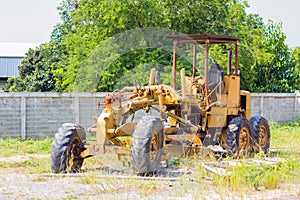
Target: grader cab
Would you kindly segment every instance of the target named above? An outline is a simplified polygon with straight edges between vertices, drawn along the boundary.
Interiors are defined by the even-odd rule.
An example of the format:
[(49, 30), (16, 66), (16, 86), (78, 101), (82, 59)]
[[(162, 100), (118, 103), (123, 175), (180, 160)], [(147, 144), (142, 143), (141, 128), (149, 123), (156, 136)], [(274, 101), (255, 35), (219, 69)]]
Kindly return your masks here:
[[(108, 153), (129, 154), (132, 168), (138, 174), (150, 173), (158, 169), (161, 161), (174, 156), (188, 156), (194, 154), (213, 151), (216, 149), (228, 156), (235, 156), (243, 152), (261, 152), (268, 153), (270, 142), (270, 132), (268, 122), (263, 116), (251, 116), (250, 92), (240, 90), (240, 79), (238, 65), (238, 37), (206, 34), (188, 34), (186, 35), (171, 35), (166, 38), (173, 40), (173, 46), (172, 85), (166, 85), (160, 84), (160, 75), (155, 69), (151, 70), (149, 81), (146, 86), (139, 86), (127, 87), (106, 95), (104, 102), (105, 108), (96, 120), (96, 124), (87, 130), (92, 133), (96, 133), (97, 144), (87, 144), (85, 131), (80, 125), (68, 123), (64, 124), (59, 128), (52, 145), (51, 158), (51, 169), (55, 172), (76, 172), (80, 170), (84, 159), (94, 155)], [(193, 46), (193, 61), (192, 74), (187, 76), (184, 67), (180, 71), (180, 81), (177, 81), (176, 73), (177, 69), (177, 47), (182, 44)], [(215, 44), (225, 44), (233, 46), (234, 52), (234, 69), (232, 65), (232, 51), (228, 52), (226, 74), (224, 74), (224, 68), (215, 63), (210, 63), (209, 52), (209, 47)], [(197, 48), (200, 45), (204, 46), (204, 75), (197, 73)], [(132, 120), (134, 115), (142, 110), (144, 114), (139, 121)], [(180, 82), (181, 88), (176, 87)]]

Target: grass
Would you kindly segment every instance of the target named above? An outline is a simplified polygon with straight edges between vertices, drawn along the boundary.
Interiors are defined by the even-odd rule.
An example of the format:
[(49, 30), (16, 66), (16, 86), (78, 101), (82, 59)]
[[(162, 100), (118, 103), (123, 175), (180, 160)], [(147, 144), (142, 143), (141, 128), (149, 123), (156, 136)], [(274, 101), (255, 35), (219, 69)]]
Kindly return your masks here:
[[(269, 190), (277, 189), (284, 184), (300, 184), (300, 167), (299, 158), (300, 146), (299, 148), (300, 140), (300, 127), (298, 124), (288, 123), (282, 126), (276, 123), (271, 123), (270, 130), (271, 128), (271, 143), (270, 148), (275, 150), (272, 156), (283, 158), (283, 161), (280, 161), (273, 165), (262, 163), (258, 165), (247, 165), (243, 160), (239, 161), (243, 164), (237, 166), (232, 169), (232, 174), (227, 176), (214, 175), (213, 183), (218, 189), (220, 193), (226, 193), (226, 191), (234, 191), (240, 194), (246, 194), (252, 191), (252, 189), (259, 190), (264, 189), (271, 189)], [(253, 157), (258, 158), (263, 155), (258, 154)]]
[(40, 158), (34, 157), (29, 157), (29, 158), (25, 160), (20, 162), (18, 159), (2, 162), (0, 162), (0, 169), (11, 171), (11, 170), (15, 173), (21, 173), (30, 174), (41, 173), (50, 172), (50, 162), (49, 157)]
[[(285, 159), (274, 165), (265, 164), (263, 162), (257, 165), (249, 165), (242, 159), (239, 160), (240, 165), (231, 168), (232, 175), (223, 176), (209, 173), (202, 167), (203, 159), (187, 159), (175, 158), (172, 162), (175, 166), (193, 171), (193, 175), (195, 182), (188, 181), (189, 177), (183, 176), (178, 181), (173, 183), (168, 186), (168, 183), (156, 181), (148, 181), (133, 179), (120, 179), (116, 176), (99, 177), (99, 173), (105, 176), (106, 172), (97, 171), (86, 173), (77, 180), (79, 184), (85, 184), (90, 186), (95, 194), (106, 194), (123, 192), (128, 193), (136, 190), (140, 196), (146, 196), (150, 197), (153, 193), (158, 193), (164, 191), (170, 192), (172, 197), (175, 193), (179, 198), (190, 192), (192, 198), (198, 198), (200, 194), (205, 197), (204, 189), (210, 191), (212, 186), (215, 192), (222, 198), (228, 195), (228, 191), (231, 191), (242, 198), (254, 191), (269, 190), (277, 189), (286, 184), (295, 184), (300, 185), (300, 166), (299, 162), (300, 142), (300, 127), (298, 124), (288, 123), (284, 125), (280, 125), (276, 123), (270, 123), (271, 135), (271, 149), (276, 149), (271, 155)], [(48, 138), (43, 140), (26, 140), (5, 138), (0, 140), (0, 157), (23, 156), (29, 157), (25, 160), (12, 160), (8, 162), (0, 162), (0, 170), (9, 170), (14, 172), (39, 174), (40, 173), (50, 172), (50, 165), (49, 154), (51, 150), (52, 138)], [(122, 165), (121, 161), (117, 161), (117, 155), (105, 155), (97, 156), (84, 160), (84, 167), (101, 167), (109, 164), (111, 166)], [(258, 159), (264, 155), (258, 154), (253, 157)], [(209, 177), (211, 181), (208, 182), (202, 177)], [(34, 154), (43, 154), (35, 158)], [(231, 161), (229, 158), (224, 161)], [(300, 196), (300, 191), (297, 195)]]
[(286, 123), (285, 125), (281, 126), (279, 124), (275, 123), (269, 123), (271, 124), (270, 128), (271, 132), (271, 148), (279, 149), (292, 152), (300, 152), (300, 126), (296, 124), (292, 123)]
[(78, 182), (81, 183), (89, 185), (95, 194), (117, 194), (121, 191), (124, 192), (124, 191), (129, 193), (129, 192), (134, 190), (139, 191), (139, 195), (144, 196), (148, 196), (152, 194), (153, 192), (158, 190), (157, 183), (159, 182), (155, 181), (150, 181), (138, 180), (134, 178), (128, 177), (124, 179), (119, 177), (118, 174), (110, 174), (110, 176), (105, 176), (106, 174), (102, 172), (96, 171), (92, 172), (90, 172), (79, 178)]
[(280, 162), (275, 165), (262, 164), (259, 166), (249, 166), (244, 163), (240, 166), (233, 168), (233, 172), (231, 176), (216, 176), (213, 183), (217, 186), (223, 185), (227, 189), (235, 191), (240, 191), (244, 192), (252, 188), (259, 190), (260, 188), (269, 189), (274, 189), (278, 188), (279, 184), (284, 183), (300, 184), (299, 180), (300, 176), (299, 174), (300, 170), (300, 167), (298, 159), (290, 159), (285, 162)]
[(17, 155), (39, 154), (49, 154), (53, 140), (53, 138), (49, 138), (41, 140), (37, 140), (25, 139), (26, 140), (21, 139), (1, 138), (0, 141), (0, 157), (7, 157)]
[(0, 141), (0, 158), (2, 158), (2, 161), (0, 161), (0, 167), (1, 171), (12, 171), (15, 173), (27, 173), (25, 174), (37, 173), (50, 172), (50, 161), (48, 156), (50, 152), (53, 139), (49, 138), (41, 140), (22, 139), (18, 139), (2, 138)]

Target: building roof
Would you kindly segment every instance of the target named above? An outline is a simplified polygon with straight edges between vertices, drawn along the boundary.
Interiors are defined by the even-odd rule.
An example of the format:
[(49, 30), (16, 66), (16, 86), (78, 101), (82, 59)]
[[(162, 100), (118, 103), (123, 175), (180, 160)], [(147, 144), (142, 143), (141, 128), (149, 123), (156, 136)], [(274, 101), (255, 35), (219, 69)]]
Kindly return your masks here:
[(0, 78), (6, 78), (14, 76), (19, 76), (18, 66), (19, 66), (23, 58), (21, 57), (0, 57)]
[(28, 52), (29, 48), (33, 48), (33, 49), (39, 45), (40, 44), (34, 43), (0, 43), (0, 57), (24, 57), (26, 52)]

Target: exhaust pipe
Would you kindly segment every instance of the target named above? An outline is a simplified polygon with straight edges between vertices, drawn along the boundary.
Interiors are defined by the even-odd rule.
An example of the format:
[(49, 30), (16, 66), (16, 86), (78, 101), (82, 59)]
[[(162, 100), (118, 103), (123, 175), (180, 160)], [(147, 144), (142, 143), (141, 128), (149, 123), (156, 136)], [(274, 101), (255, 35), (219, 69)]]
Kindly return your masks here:
[(152, 68), (150, 73), (149, 84), (150, 85), (154, 85), (155, 83), (155, 68)]

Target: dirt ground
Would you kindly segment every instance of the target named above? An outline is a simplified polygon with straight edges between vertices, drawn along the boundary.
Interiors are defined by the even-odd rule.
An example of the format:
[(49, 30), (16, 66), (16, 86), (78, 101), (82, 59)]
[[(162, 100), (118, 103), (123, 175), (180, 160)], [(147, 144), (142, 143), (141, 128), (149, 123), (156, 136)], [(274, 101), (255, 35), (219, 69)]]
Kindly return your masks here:
[[(162, 171), (160, 176), (156, 177), (139, 177), (122, 173), (109, 173), (102, 169), (87, 170), (86, 172), (75, 174), (60, 174), (56, 175), (51, 173), (25, 173), (20, 170), (15, 171), (13, 168), (0, 168), (0, 200), (5, 199), (9, 200), (14, 199), (98, 199), (190, 199), (286, 199), (300, 199), (299, 185), (280, 185), (279, 189), (273, 190), (269, 190), (262, 188), (255, 190), (230, 193), (224, 188), (218, 188), (212, 184), (211, 180), (204, 178), (194, 177), (192, 173), (187, 173), (183, 176), (179, 176), (184, 172), (184, 169), (173, 171)], [(24, 161), (28, 158), (25, 156), (17, 156), (0, 160), (0, 162)], [(46, 155), (35, 155), (38, 157), (42, 157)]]

